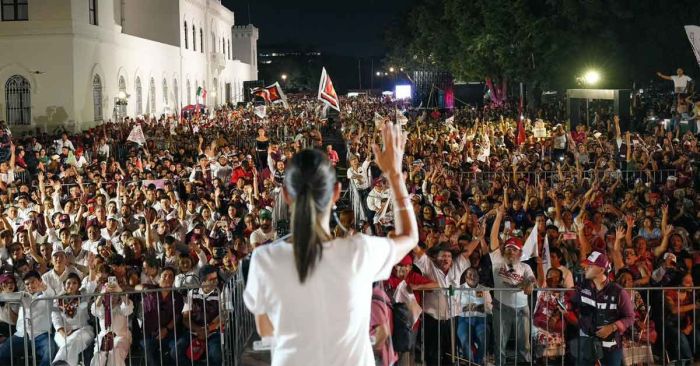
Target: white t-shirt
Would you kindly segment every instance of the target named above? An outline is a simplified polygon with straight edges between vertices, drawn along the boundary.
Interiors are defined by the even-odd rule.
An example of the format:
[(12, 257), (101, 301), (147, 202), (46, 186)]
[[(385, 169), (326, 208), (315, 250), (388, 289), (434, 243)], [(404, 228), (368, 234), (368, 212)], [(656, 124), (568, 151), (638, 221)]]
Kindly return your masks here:
[[(512, 266), (507, 265), (504, 258), (501, 253), (500, 248), (490, 253), (495, 288), (517, 288), (526, 278), (535, 283), (535, 277), (529, 265), (521, 262), (519, 262)], [(505, 305), (515, 308), (519, 308), (527, 306), (527, 297), (521, 289), (520, 291), (495, 291), (494, 295), (495, 299)]]
[(692, 81), (692, 79), (686, 75), (679, 76), (677, 75), (672, 75), (671, 78), (674, 84), (674, 89), (676, 93), (683, 93), (687, 91), (687, 86), (688, 82)]
[(262, 229), (258, 228), (250, 234), (250, 243), (256, 247), (262, 244), (265, 244), (269, 242), (276, 240), (277, 234), (276, 230), (271, 229), (269, 233), (264, 233)]
[(274, 329), (272, 355), (272, 366), (293, 365), (328, 365), (369, 366), (375, 364), (369, 334), (372, 283), (389, 277), (393, 265), (400, 260), (395, 245), (391, 239), (358, 234), (347, 238), (339, 238), (323, 244), (322, 258), (306, 279), (305, 284), (300, 283), (295, 263), (292, 245), (283, 241), (256, 248), (252, 256), (244, 299), (246, 307), (255, 315), (268, 314)]

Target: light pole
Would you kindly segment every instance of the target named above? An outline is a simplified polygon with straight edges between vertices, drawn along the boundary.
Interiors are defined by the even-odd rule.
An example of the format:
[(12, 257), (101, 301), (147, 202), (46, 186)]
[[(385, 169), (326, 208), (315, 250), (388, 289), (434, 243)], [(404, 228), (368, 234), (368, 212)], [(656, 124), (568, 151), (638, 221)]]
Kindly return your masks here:
[(286, 88), (286, 86), (287, 74), (282, 73), (281, 78), (283, 83), (283, 87)]
[[(601, 74), (597, 70), (591, 69), (585, 72), (580, 76), (576, 78), (579, 83), (589, 87), (592, 87), (601, 81)], [(586, 97), (586, 126), (588, 126), (590, 121), (589, 116), (590, 118), (589, 103), (590, 99)]]

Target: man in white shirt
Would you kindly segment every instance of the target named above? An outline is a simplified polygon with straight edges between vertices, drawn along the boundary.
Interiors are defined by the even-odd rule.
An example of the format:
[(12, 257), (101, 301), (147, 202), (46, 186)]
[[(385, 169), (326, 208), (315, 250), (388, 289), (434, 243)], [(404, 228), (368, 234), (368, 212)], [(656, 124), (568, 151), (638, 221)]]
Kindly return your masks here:
[[(459, 312), (459, 301), (457, 297), (450, 296), (443, 290), (425, 292), (423, 302), (425, 334), (425, 341), (426, 363), (431, 364), (441, 364), (440, 359), (450, 348), (450, 322)], [(457, 255), (453, 262), (453, 253), (448, 246), (438, 246), (430, 248), (430, 252), (437, 253), (435, 259), (431, 259), (421, 247), (414, 248), (415, 258), (414, 263), (421, 271), (425, 277), (438, 283), (440, 288), (459, 287), (463, 272), (470, 267), (469, 257), (479, 243), (479, 237), (467, 246), (465, 251)], [(441, 351), (442, 355), (438, 353), (438, 347)]]
[(508, 291), (503, 290), (494, 292), (493, 311), (494, 337), (496, 352), (496, 365), (503, 365), (506, 361), (506, 347), (513, 327), (516, 326), (516, 342), (521, 358), (528, 362), (530, 361), (530, 333), (528, 297), (532, 292), (536, 281), (535, 276), (529, 265), (521, 262), (523, 242), (519, 238), (513, 237), (506, 240), (503, 251), (501, 253), (499, 234), (501, 222), (505, 214), (504, 206), (500, 206), (497, 212), (496, 218), (493, 224), (490, 237), (490, 255), (494, 280), (494, 288), (510, 288), (514, 290)]
[(43, 283), (38, 272), (30, 271), (23, 276), (23, 281), (30, 296), (24, 297), (18, 315), (16, 333), (0, 345), (0, 365), (10, 365), (13, 354), (23, 354), (25, 345), (25, 336), (29, 337), (27, 343), (29, 347), (35, 347), (36, 362), (40, 360), (39, 366), (49, 366), (58, 349), (50, 335), (50, 330), (52, 325), (50, 317), (52, 302), (44, 299), (55, 296), (54, 292)]
[(250, 238), (250, 244), (255, 248), (260, 245), (267, 244), (277, 239), (277, 233), (274, 229), (272, 223), (272, 215), (270, 211), (266, 210), (261, 210), (259, 214), (261, 224), (260, 228), (257, 229), (251, 233)]
[(673, 81), (674, 85), (674, 90), (675, 94), (684, 94), (688, 93), (688, 83), (692, 81), (691, 78), (684, 74), (684, 70), (681, 68), (676, 69), (676, 75), (670, 75), (672, 76), (665, 75), (657, 71), (657, 76), (663, 79)]
[(74, 273), (81, 277), (82, 275), (75, 267), (68, 265), (68, 261), (67, 256), (63, 248), (57, 248), (55, 246), (52, 255), (52, 259), (53, 269), (47, 272), (42, 275), (42, 282), (46, 284), (47, 287), (57, 294), (61, 294), (64, 288), (63, 284), (70, 273)]

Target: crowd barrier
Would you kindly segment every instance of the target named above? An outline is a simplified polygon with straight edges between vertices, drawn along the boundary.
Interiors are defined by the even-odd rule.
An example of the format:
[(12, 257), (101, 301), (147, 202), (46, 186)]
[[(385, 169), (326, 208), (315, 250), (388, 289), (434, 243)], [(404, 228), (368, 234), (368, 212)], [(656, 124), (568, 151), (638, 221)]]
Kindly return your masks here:
[[(623, 183), (628, 184), (634, 184), (638, 178), (645, 183), (663, 184), (669, 176), (678, 174), (675, 169), (665, 169), (661, 170), (617, 170), (613, 171), (601, 170), (584, 170), (582, 173), (582, 178), (586, 178), (592, 181), (596, 176), (600, 179), (607, 178), (620, 178)], [(524, 179), (529, 183), (534, 185), (543, 180), (547, 181), (549, 184), (562, 182), (562, 180), (570, 180), (579, 176), (575, 171), (516, 171), (515, 173), (518, 178)], [(472, 172), (460, 171), (451, 174), (463, 179), (483, 181), (491, 181), (496, 178), (503, 177), (513, 178), (513, 171), (507, 171), (503, 172), (487, 171)]]
[[(437, 319), (423, 311), (420, 317), (421, 326), (417, 335), (415, 364), (429, 365), (445, 363), (464, 365), (490, 364), (497, 365), (571, 365), (579, 355), (573, 354), (570, 349), (571, 341), (580, 331), (576, 326), (560, 331), (544, 327), (537, 327), (535, 321), (539, 305), (549, 310), (543, 313), (549, 319), (556, 318), (565, 325), (564, 313), (553, 309), (547, 305), (559, 306), (551, 300), (561, 299), (564, 306), (568, 305), (565, 298), (572, 295), (575, 289), (549, 288), (535, 289), (524, 307), (513, 309), (496, 300), (496, 293), (510, 293), (522, 290), (510, 288), (444, 288), (422, 291), (423, 305), (427, 303), (437, 304)], [(636, 291), (645, 305), (643, 313), (636, 313), (635, 324), (623, 335), (622, 354), (623, 365), (665, 365), (692, 364), (698, 350), (698, 329), (695, 315), (700, 299), (695, 295), (700, 287), (646, 287), (642, 288), (625, 288), (629, 292)], [(464, 307), (474, 303), (473, 299), (483, 298), (483, 291), (488, 291), (492, 299), (492, 308), (469, 313), (470, 317), (463, 317)], [(679, 291), (687, 294), (690, 300), (682, 305), (678, 301), (672, 310), (666, 303), (666, 297), (674, 297)], [(681, 322), (686, 319), (685, 315), (691, 315), (692, 323), (686, 325)], [(413, 357), (413, 352), (399, 356)], [(399, 362), (400, 366), (414, 362)], [(686, 306), (693, 306), (692, 313)], [(502, 335), (500, 342), (495, 341)]]
[[(242, 353), (254, 330), (253, 316), (244, 309), (242, 296), (244, 287), (242, 274), (237, 273), (209, 294), (202, 294), (199, 286), (164, 289), (147, 289), (109, 294), (112, 306), (106, 311), (108, 301), (103, 293), (32, 298), (27, 292), (0, 295), (0, 307), (14, 306), (30, 316), (24, 317), (25, 336), (28, 329), (47, 332), (16, 338), (7, 338), (0, 345), (0, 361), (4, 365), (17, 365), (34, 366), (41, 365), (43, 353), (51, 355), (50, 365), (58, 353), (71, 365), (92, 365), (109, 366), (123, 364), (118, 361), (123, 357), (124, 364), (129, 366), (150, 365), (202, 366), (239, 365)], [(65, 319), (71, 306), (75, 310), (70, 321), (81, 326), (67, 336), (67, 343), (53, 324), (54, 319)], [(16, 327), (0, 321), (0, 336), (14, 334)], [(184, 319), (181, 306), (190, 307), (192, 315)], [(193, 333), (200, 323), (214, 325), (201, 328), (199, 335)], [(176, 319), (167, 333), (158, 327), (167, 328), (169, 319)], [(108, 317), (113, 325), (108, 328), (103, 327)], [(115, 331), (114, 339), (109, 341), (108, 331)], [(208, 301), (197, 301), (202, 296)], [(122, 326), (127, 326), (128, 332), (123, 331)], [(113, 347), (101, 348), (110, 343)], [(66, 320), (56, 320), (60, 325)], [(191, 303), (187, 298), (196, 298)], [(77, 359), (73, 361), (71, 355)]]

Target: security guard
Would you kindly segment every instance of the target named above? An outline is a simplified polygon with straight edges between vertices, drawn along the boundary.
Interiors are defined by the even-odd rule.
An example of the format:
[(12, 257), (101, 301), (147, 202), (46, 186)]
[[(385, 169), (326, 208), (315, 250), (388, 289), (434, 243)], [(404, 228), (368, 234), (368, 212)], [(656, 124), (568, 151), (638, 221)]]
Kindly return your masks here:
[(633, 305), (627, 292), (618, 284), (609, 280), (607, 274), (610, 264), (606, 255), (598, 251), (593, 251), (584, 262), (586, 279), (573, 295), (571, 301), (573, 312), (578, 314), (579, 337), (571, 342), (570, 349), (577, 365), (594, 365), (598, 360), (602, 366), (621, 366), (623, 357), (621, 338), (627, 328), (633, 325), (634, 319)]

